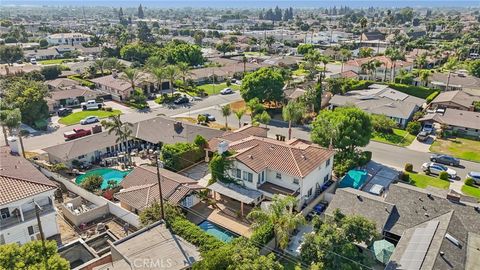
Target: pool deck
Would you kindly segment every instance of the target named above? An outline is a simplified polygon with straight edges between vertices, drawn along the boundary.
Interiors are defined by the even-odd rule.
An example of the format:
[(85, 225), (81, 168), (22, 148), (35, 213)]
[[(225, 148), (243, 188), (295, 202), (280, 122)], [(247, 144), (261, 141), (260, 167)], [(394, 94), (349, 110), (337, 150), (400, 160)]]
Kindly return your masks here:
[(201, 202), (192, 207), (194, 213), (190, 212), (187, 214), (187, 218), (191, 221), (197, 225), (206, 219), (223, 227), (235, 233), (246, 237), (250, 237), (252, 233), (250, 226), (244, 218), (240, 218), (236, 217), (234, 213), (229, 213), (232, 211), (221, 203), (217, 203), (218, 209)]

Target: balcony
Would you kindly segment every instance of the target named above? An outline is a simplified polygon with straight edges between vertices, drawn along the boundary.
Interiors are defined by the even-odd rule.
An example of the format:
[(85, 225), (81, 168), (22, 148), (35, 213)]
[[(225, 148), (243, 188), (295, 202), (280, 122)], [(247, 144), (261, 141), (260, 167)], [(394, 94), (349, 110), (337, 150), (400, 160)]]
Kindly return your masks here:
[[(4, 230), (8, 228), (31, 220), (36, 219), (35, 209), (27, 211), (23, 211), (23, 221), (20, 214), (17, 215), (13, 214), (8, 218), (6, 219), (0, 219), (0, 229)], [(42, 209), (40, 212), (40, 217), (55, 212), (55, 208), (54, 208), (53, 204), (49, 204), (40, 206)]]

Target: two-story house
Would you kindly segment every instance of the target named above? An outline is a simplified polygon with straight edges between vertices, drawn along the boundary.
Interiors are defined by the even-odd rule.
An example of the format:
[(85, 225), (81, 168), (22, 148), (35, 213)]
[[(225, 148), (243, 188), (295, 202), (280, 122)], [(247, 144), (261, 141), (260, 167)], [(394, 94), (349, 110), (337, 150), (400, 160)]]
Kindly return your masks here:
[(262, 129), (258, 127), (247, 126), (234, 132), (226, 134), (222, 137), (209, 141), (209, 147), (211, 151), (223, 151), (227, 150), (233, 152), (230, 176), (235, 179), (245, 188), (262, 192), (264, 197), (270, 199), (277, 194), (293, 196), (298, 199), (299, 206), (309, 202), (318, 195), (323, 184), (331, 179), (332, 174), (334, 151), (321, 147), (310, 142), (298, 139), (294, 139), (287, 141), (280, 141), (266, 137), (266, 132), (255, 131), (251, 129)]
[(59, 234), (59, 228), (56, 219), (56, 210), (53, 201), (54, 192), (58, 187), (38, 170), (28, 161), (17, 154), (12, 154), (9, 147), (0, 147), (0, 244), (11, 243), (16, 243), (23, 244), (29, 241), (40, 239), (40, 233), (36, 215), (36, 207), (38, 207), (39, 215), (45, 239)]

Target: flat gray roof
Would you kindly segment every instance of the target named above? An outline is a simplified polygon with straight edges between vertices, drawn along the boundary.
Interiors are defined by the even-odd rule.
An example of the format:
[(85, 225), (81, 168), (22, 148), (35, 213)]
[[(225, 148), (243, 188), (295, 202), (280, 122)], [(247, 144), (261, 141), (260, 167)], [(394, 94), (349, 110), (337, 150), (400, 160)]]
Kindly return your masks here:
[(244, 203), (249, 204), (256, 202), (259, 197), (263, 196), (261, 192), (251, 189), (245, 188), (239, 185), (235, 184), (228, 184), (217, 182), (206, 187), (213, 191), (220, 193), (220, 194), (236, 200)]

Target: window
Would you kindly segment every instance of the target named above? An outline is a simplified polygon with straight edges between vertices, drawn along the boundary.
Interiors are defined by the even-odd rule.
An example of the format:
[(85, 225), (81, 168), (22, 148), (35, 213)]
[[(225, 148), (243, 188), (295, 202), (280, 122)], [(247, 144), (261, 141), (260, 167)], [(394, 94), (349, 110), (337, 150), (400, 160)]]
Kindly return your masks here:
[(293, 183), (298, 185), (299, 183), (299, 179), (295, 178), (293, 179)]
[(1, 219), (5, 219), (10, 217), (10, 213), (8, 208), (4, 208), (0, 209), (0, 215)]
[(253, 182), (253, 174), (245, 171), (243, 173), (243, 179), (244, 181)]
[(311, 187), (308, 191), (307, 196), (308, 197), (310, 197), (312, 194), (312, 189)]
[(276, 178), (278, 179), (282, 179), (281, 173), (276, 173)]
[(330, 164), (330, 159), (331, 158), (327, 159), (326, 164), (326, 166), (327, 168)]
[(236, 178), (241, 179), (241, 170), (240, 169), (236, 169)]
[(30, 234), (31, 236), (36, 234), (39, 233), (39, 229), (38, 225), (32, 225), (34, 226), (29, 226), (28, 229), (29, 236)]

